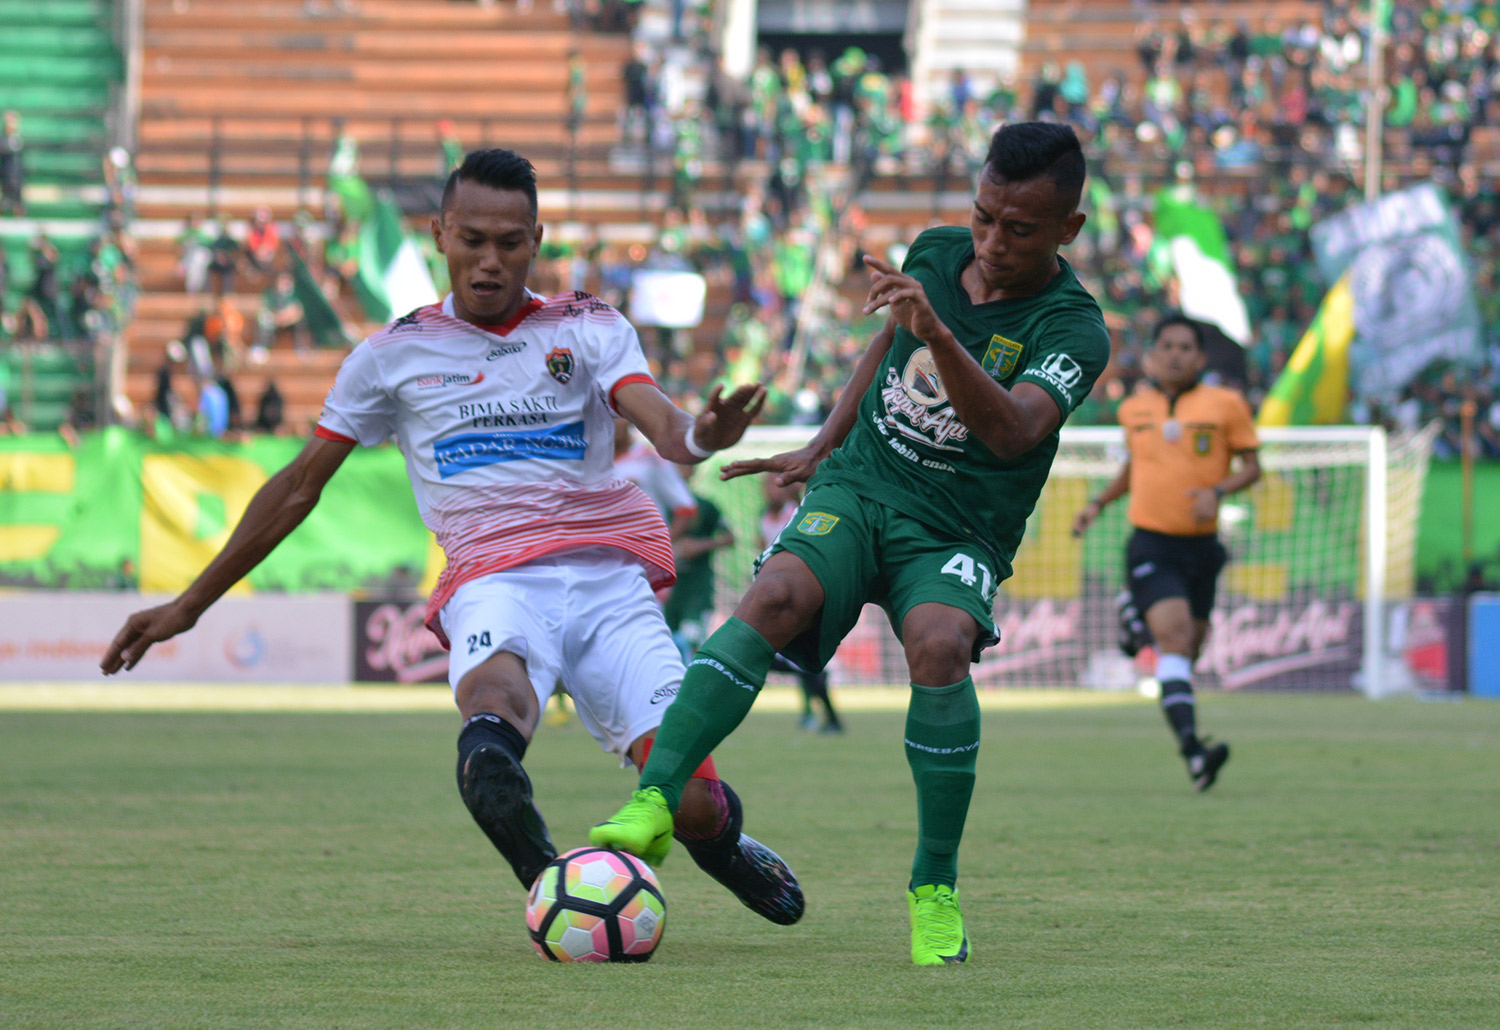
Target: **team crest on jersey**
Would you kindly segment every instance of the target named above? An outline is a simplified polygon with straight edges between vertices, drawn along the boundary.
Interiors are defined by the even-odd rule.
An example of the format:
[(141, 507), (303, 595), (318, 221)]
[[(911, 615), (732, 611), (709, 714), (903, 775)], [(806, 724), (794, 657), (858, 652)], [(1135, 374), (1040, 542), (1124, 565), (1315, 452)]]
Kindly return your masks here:
[(550, 375), (561, 384), (568, 384), (574, 373), (574, 361), (570, 349), (559, 347), (549, 352), (546, 357), (546, 368)]
[(944, 402), (949, 398), (941, 382), (932, 354), (928, 348), (922, 347), (915, 351), (908, 360), (902, 375), (902, 384), (908, 397), (922, 407), (931, 407)]
[(981, 364), (985, 371), (995, 380), (1005, 380), (1014, 370), (1023, 350), (1023, 345), (995, 333), (992, 338)]
[(1212, 435), (1210, 430), (1199, 430), (1194, 433), (1194, 451), (1199, 455), (1206, 455), (1210, 453), (1212, 445)]
[(805, 535), (816, 536), (827, 535), (836, 525), (839, 521), (839, 517), (826, 513), (813, 511), (806, 514), (798, 524), (797, 531)]

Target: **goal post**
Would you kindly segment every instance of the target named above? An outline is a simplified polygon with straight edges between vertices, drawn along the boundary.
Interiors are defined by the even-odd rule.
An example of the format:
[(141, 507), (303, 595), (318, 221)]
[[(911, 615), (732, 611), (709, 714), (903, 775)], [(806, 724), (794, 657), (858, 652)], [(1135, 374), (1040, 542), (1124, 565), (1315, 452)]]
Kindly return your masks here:
[[(1231, 561), (1222, 576), (1209, 639), (1196, 666), (1200, 682), (1221, 689), (1359, 690), (1375, 698), (1400, 685), (1387, 644), (1390, 605), (1413, 596), (1416, 536), (1424, 477), (1436, 428), (1391, 435), (1370, 426), (1261, 429), (1262, 480), (1249, 490), (1224, 500), (1219, 527)], [(1119, 650), (1115, 599), (1123, 589), (1128, 497), (1107, 508), (1082, 541), (1070, 534), (1074, 514), (1117, 473), (1126, 455), (1118, 427), (1064, 428), (1051, 475), (1030, 517), (1012, 577), (1002, 585), (995, 608), (1003, 639), (974, 666), (975, 682), (984, 686), (1132, 690), (1150, 668), (1127, 659)], [(759, 549), (764, 476), (724, 482), (700, 472), (693, 488), (721, 506), (738, 542), (718, 557), (718, 616), (726, 617), (749, 584), (751, 563)], [(898, 644), (879, 610), (870, 606), (830, 668), (835, 683), (901, 684), (906, 670)], [(705, 463), (710, 472), (729, 459), (772, 454), (803, 445), (814, 427), (755, 427), (738, 447)]]

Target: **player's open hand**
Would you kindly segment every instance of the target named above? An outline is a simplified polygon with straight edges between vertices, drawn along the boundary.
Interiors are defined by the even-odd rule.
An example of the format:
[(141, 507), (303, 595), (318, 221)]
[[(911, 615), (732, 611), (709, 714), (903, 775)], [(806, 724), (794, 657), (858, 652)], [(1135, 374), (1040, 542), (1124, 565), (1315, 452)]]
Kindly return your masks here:
[(183, 611), (176, 600), (167, 604), (137, 612), (131, 615), (112, 642), (100, 664), (101, 669), (105, 675), (113, 674), (123, 668), (128, 671), (134, 668), (152, 645), (162, 642), (190, 629), (196, 624), (197, 618)]
[(715, 386), (702, 413), (697, 418), (693, 432), (694, 438), (699, 445), (710, 450), (722, 450), (737, 443), (763, 406), (766, 396), (766, 388), (758, 383), (736, 387), (726, 398), (722, 386)]
[(826, 454), (822, 449), (811, 443), (802, 448), (765, 458), (740, 460), (723, 465), (720, 472), (721, 480), (729, 480), (740, 476), (763, 473), (772, 473), (778, 486), (787, 486), (809, 480)]
[(895, 321), (923, 341), (931, 341), (947, 330), (934, 311), (921, 283), (912, 277), (904, 274), (885, 261), (867, 255), (863, 258), (872, 275), (872, 283), (863, 312), (868, 315), (888, 305)]

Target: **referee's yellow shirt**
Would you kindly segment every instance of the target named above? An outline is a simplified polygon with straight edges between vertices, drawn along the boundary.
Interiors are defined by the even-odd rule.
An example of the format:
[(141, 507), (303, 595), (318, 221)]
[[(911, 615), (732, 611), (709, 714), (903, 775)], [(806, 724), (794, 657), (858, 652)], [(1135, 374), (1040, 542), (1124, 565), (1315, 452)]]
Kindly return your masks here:
[(1207, 536), (1217, 532), (1217, 520), (1203, 522), (1193, 518), (1191, 489), (1213, 487), (1226, 476), (1234, 453), (1257, 449), (1259, 444), (1250, 409), (1242, 394), (1230, 389), (1198, 384), (1178, 395), (1174, 402), (1153, 386), (1127, 397), (1118, 410), (1118, 419), (1125, 432), (1131, 462), (1129, 521), (1138, 528), (1179, 536)]

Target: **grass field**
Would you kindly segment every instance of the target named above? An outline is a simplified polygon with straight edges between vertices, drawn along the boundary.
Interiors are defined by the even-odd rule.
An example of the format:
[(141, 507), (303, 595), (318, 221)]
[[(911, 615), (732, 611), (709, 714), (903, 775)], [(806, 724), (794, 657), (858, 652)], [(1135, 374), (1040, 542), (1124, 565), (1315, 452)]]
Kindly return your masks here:
[[(903, 889), (914, 838), (914, 807), (896, 712), (854, 711), (841, 739), (799, 733), (789, 712), (756, 713), (719, 752), (720, 768), (746, 799), (751, 831), (786, 854), (807, 887), (809, 914), (796, 928), (773, 927), (744, 910), (676, 850), (661, 873), (670, 911), (662, 950), (645, 966), (566, 967), (540, 961), (524, 938), (521, 891), (464, 810), (453, 786), (454, 716), (446, 713), (0, 711), (0, 1027), (279, 1027), (696, 1028), (1500, 1026), (1500, 703), (1369, 702), (1355, 697), (1207, 696), (1201, 706), (1205, 726), (1233, 742), (1235, 756), (1213, 793), (1193, 794), (1154, 706), (1142, 701), (1080, 707), (1023, 707), (986, 711), (979, 786), (963, 851), (961, 890), (975, 954), (967, 966), (920, 970), (909, 966)], [(632, 785), (574, 724), (541, 731), (527, 760), (558, 844), (576, 846)]]

